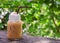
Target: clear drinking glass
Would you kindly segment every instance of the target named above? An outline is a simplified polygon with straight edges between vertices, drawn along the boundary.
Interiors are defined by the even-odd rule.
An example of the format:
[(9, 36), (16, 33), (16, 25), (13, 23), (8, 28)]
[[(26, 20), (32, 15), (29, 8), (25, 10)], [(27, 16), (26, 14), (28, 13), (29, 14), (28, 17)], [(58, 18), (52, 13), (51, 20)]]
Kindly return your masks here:
[(20, 16), (15, 12), (14, 12), (9, 15), (9, 19), (7, 23), (7, 35), (8, 39), (13, 39), (11, 40), (15, 39), (19, 39), (22, 38), (22, 21), (20, 20)]

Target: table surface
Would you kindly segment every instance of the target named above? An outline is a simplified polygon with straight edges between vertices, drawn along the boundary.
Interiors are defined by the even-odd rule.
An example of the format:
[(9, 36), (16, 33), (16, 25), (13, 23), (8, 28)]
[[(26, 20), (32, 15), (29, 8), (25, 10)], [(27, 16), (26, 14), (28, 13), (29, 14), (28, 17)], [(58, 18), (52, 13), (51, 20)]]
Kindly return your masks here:
[(42, 37), (38, 36), (40, 37), (36, 36), (35, 37), (27, 35), (23, 35), (22, 39), (18, 40), (15, 40), (11, 41), (7, 39), (7, 31), (3, 30), (0, 30), (0, 43), (60, 43), (60, 40), (55, 39), (51, 38)]

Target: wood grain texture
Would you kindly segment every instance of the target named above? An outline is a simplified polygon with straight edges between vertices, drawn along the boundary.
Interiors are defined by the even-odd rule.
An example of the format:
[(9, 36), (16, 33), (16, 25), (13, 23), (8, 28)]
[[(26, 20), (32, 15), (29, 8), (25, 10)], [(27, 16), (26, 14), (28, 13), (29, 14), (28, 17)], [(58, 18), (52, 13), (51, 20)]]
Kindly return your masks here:
[(18, 40), (11, 41), (7, 39), (7, 31), (3, 30), (4, 31), (0, 30), (0, 43), (60, 43), (60, 40), (53, 39), (51, 38), (39, 37), (35, 36), (35, 37), (27, 35), (23, 35), (23, 38)]

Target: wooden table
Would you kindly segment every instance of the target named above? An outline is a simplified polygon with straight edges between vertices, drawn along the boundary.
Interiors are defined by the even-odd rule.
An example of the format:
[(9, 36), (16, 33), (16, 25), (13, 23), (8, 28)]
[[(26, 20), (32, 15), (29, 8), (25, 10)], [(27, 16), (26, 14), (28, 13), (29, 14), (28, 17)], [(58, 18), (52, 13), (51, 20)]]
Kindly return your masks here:
[(60, 43), (60, 40), (58, 40), (50, 38), (42, 37), (36, 37), (38, 36), (35, 37), (27, 35), (23, 35), (23, 38), (19, 40), (10, 41), (8, 40), (6, 34), (7, 36), (7, 31), (3, 30), (0, 30), (0, 43)]

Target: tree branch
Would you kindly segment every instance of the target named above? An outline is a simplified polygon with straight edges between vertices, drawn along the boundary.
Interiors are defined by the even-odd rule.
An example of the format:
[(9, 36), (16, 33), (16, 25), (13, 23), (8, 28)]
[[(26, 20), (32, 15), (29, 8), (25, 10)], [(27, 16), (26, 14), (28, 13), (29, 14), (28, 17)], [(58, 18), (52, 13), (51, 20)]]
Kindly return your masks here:
[(57, 26), (57, 24), (56, 24), (53, 16), (51, 14), (51, 17), (55, 26), (56, 28)]
[(18, 15), (20, 9), (23, 8), (31, 8), (33, 7), (25, 6), (19, 6), (17, 12)]

